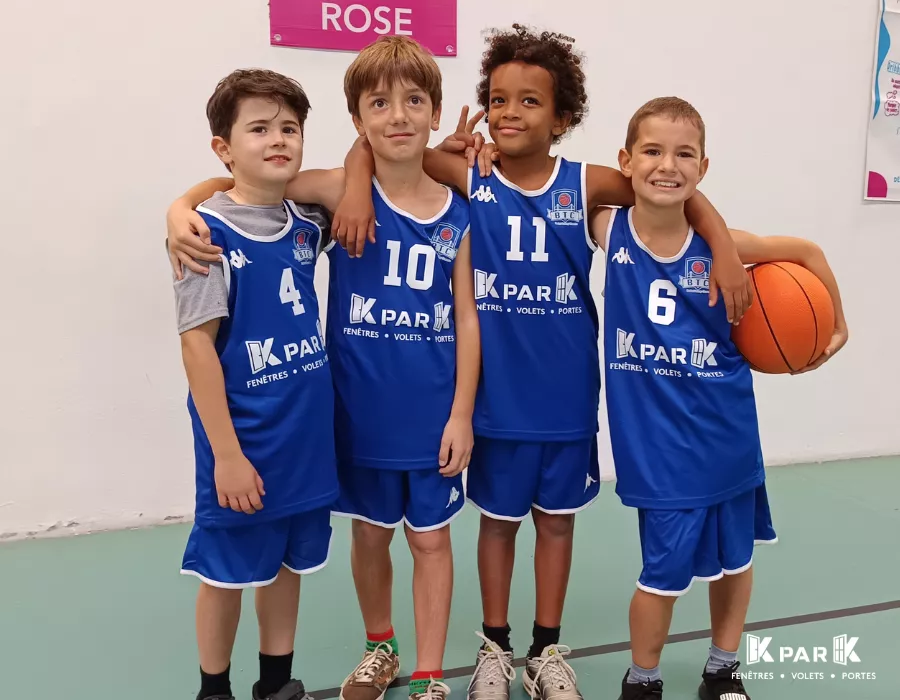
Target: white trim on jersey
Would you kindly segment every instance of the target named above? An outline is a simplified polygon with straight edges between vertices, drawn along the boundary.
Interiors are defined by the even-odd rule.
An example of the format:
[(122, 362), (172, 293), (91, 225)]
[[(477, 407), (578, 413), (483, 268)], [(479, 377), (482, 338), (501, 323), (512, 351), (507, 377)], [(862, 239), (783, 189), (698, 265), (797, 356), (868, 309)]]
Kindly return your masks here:
[(240, 235), (253, 241), (265, 243), (272, 243), (278, 241), (291, 231), (293, 223), (293, 216), (289, 207), (283, 201), (282, 205), (287, 215), (288, 220), (284, 228), (277, 234), (273, 236), (259, 236), (251, 234), (245, 231), (220, 214), (201, 205), (195, 211), (205, 213), (217, 219)]
[(628, 223), (631, 234), (637, 245), (652, 258), (656, 261), (662, 263), (669, 263), (678, 262), (686, 253), (692, 241), (694, 233), (693, 227), (690, 227), (681, 250), (675, 256), (666, 258), (655, 254), (642, 242), (637, 233), (633, 223), (633, 214), (634, 208), (630, 208), (628, 214)]
[(395, 205), (386, 195), (377, 179), (373, 175), (373, 183), (379, 195), (387, 206), (392, 209), (395, 213), (410, 219), (420, 224), (426, 225), (436, 223), (449, 209), (453, 200), (453, 191), (448, 187), (442, 185), (446, 191), (447, 195), (446, 202), (439, 212), (431, 218), (426, 220), (420, 219), (409, 212)]
[(474, 166), (468, 168), (467, 175), (467, 191), (466, 195), (467, 199), (470, 199), (473, 193), (472, 189), (473, 183), (473, 176)]
[[(588, 247), (594, 253), (598, 250), (598, 246), (591, 236), (590, 227), (590, 213), (587, 209), (587, 202), (583, 200), (582, 205), (584, 215), (583, 219), (584, 225), (584, 232)], [(586, 200), (587, 185), (586, 187), (587, 171), (587, 163), (582, 161), (581, 166), (580, 181), (581, 197)]]
[(226, 291), (230, 294), (231, 280), (231, 267), (228, 258), (224, 254), (220, 254), (219, 256), (222, 262), (224, 279), (226, 287)]
[(302, 214), (297, 207), (296, 203), (291, 200), (286, 200), (288, 205), (296, 219), (306, 222), (315, 227), (319, 232), (319, 239), (317, 255), (325, 251), (322, 242), (324, 239), (324, 231), (320, 225)]
[(526, 190), (516, 185), (508, 180), (502, 175), (497, 166), (493, 166), (493, 173), (498, 179), (498, 180), (509, 188), (525, 196), (532, 197), (540, 196), (546, 193), (552, 187), (556, 180), (562, 163), (562, 157), (557, 155), (556, 159), (554, 169), (546, 183), (539, 190)]
[(604, 249), (608, 256), (609, 252), (609, 246), (614, 224), (616, 216), (621, 212), (621, 209), (613, 209), (610, 214), (609, 222), (605, 234), (605, 240)]

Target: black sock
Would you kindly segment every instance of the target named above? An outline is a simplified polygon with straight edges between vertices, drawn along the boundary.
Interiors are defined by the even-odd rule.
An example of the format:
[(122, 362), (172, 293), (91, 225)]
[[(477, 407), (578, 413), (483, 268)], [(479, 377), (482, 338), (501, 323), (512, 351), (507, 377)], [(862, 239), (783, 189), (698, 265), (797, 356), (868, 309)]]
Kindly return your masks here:
[(257, 689), (259, 697), (264, 698), (277, 692), (291, 680), (293, 657), (293, 652), (283, 656), (270, 656), (259, 652), (260, 677)]
[(533, 628), (533, 642), (531, 647), (528, 652), (528, 657), (533, 658), (540, 657), (545, 647), (559, 643), (560, 633), (560, 627), (552, 628), (544, 627), (539, 625), (535, 622)]
[(510, 627), (508, 624), (503, 627), (489, 627), (483, 623), (483, 632), (486, 637), (499, 646), (504, 652), (513, 652), (510, 641)]
[(230, 673), (230, 664), (223, 673), (215, 674), (207, 674), (200, 668), (201, 680), (201, 688), (196, 700), (203, 700), (210, 697), (218, 695), (226, 697), (231, 696)]

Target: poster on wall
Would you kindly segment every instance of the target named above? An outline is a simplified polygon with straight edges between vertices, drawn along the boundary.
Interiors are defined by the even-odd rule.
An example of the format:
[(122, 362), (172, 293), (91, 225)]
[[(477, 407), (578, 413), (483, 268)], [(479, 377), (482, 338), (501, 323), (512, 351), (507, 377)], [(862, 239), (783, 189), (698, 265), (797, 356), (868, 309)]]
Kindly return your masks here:
[(357, 52), (383, 35), (404, 35), (412, 37), (438, 57), (455, 57), (457, 53), (457, 0), (361, 0), (355, 3), (348, 0), (323, 1), (319, 0), (270, 0), (270, 44), (275, 46)]
[(876, 45), (871, 117), (868, 129), (866, 163), (867, 177), (865, 199), (881, 201), (900, 201), (900, 97), (900, 7), (900, 0), (878, 0), (880, 7)]

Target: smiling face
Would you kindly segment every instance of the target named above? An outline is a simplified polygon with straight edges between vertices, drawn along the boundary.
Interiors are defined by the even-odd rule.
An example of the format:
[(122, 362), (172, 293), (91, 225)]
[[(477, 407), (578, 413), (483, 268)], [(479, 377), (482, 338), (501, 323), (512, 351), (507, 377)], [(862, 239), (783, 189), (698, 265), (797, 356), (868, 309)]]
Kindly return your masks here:
[(553, 78), (549, 71), (542, 67), (514, 61), (498, 66), (490, 75), (488, 122), (490, 135), (502, 154), (514, 157), (527, 156), (541, 151), (548, 152), (555, 136), (565, 133), (570, 119), (567, 115), (557, 116), (555, 103)]
[(285, 185), (300, 168), (303, 150), (303, 140), (299, 118), (290, 107), (262, 97), (248, 97), (241, 100), (228, 140), (220, 136), (213, 137), (213, 149), (222, 161), (230, 168), (235, 178), (261, 188)]
[(384, 79), (372, 90), (363, 90), (359, 98), (358, 115), (352, 118), (360, 135), (365, 135), (375, 155), (389, 162), (405, 162), (421, 158), (427, 146), (431, 131), (436, 131), (440, 124), (440, 108), (435, 109), (428, 91), (409, 81), (397, 80), (391, 86)]
[(636, 198), (658, 207), (680, 206), (695, 193), (697, 186), (705, 175), (708, 167), (708, 160), (703, 153), (701, 129), (690, 121), (661, 115), (647, 117), (639, 123), (632, 146), (620, 151), (619, 162), (622, 173), (631, 178)]

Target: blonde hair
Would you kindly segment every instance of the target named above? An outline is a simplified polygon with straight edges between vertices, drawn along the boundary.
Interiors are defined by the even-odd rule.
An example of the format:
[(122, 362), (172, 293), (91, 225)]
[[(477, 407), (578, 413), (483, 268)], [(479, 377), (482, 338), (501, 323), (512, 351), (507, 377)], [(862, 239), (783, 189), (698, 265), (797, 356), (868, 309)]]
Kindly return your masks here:
[(651, 117), (658, 116), (666, 117), (674, 121), (685, 121), (698, 128), (700, 135), (700, 155), (701, 159), (705, 157), (705, 125), (698, 111), (688, 102), (677, 97), (661, 97), (651, 100), (638, 109), (629, 121), (626, 138), (625, 148), (630, 153), (637, 140), (639, 128), (642, 122)]
[(433, 57), (417, 41), (405, 36), (382, 36), (360, 52), (348, 69), (344, 78), (344, 90), (347, 101), (348, 109), (353, 116), (359, 117), (359, 99), (363, 92), (376, 89), (383, 81), (389, 88), (401, 82), (412, 83), (427, 92), (432, 102), (433, 109), (440, 107), (442, 100), (442, 80), (440, 71)]

